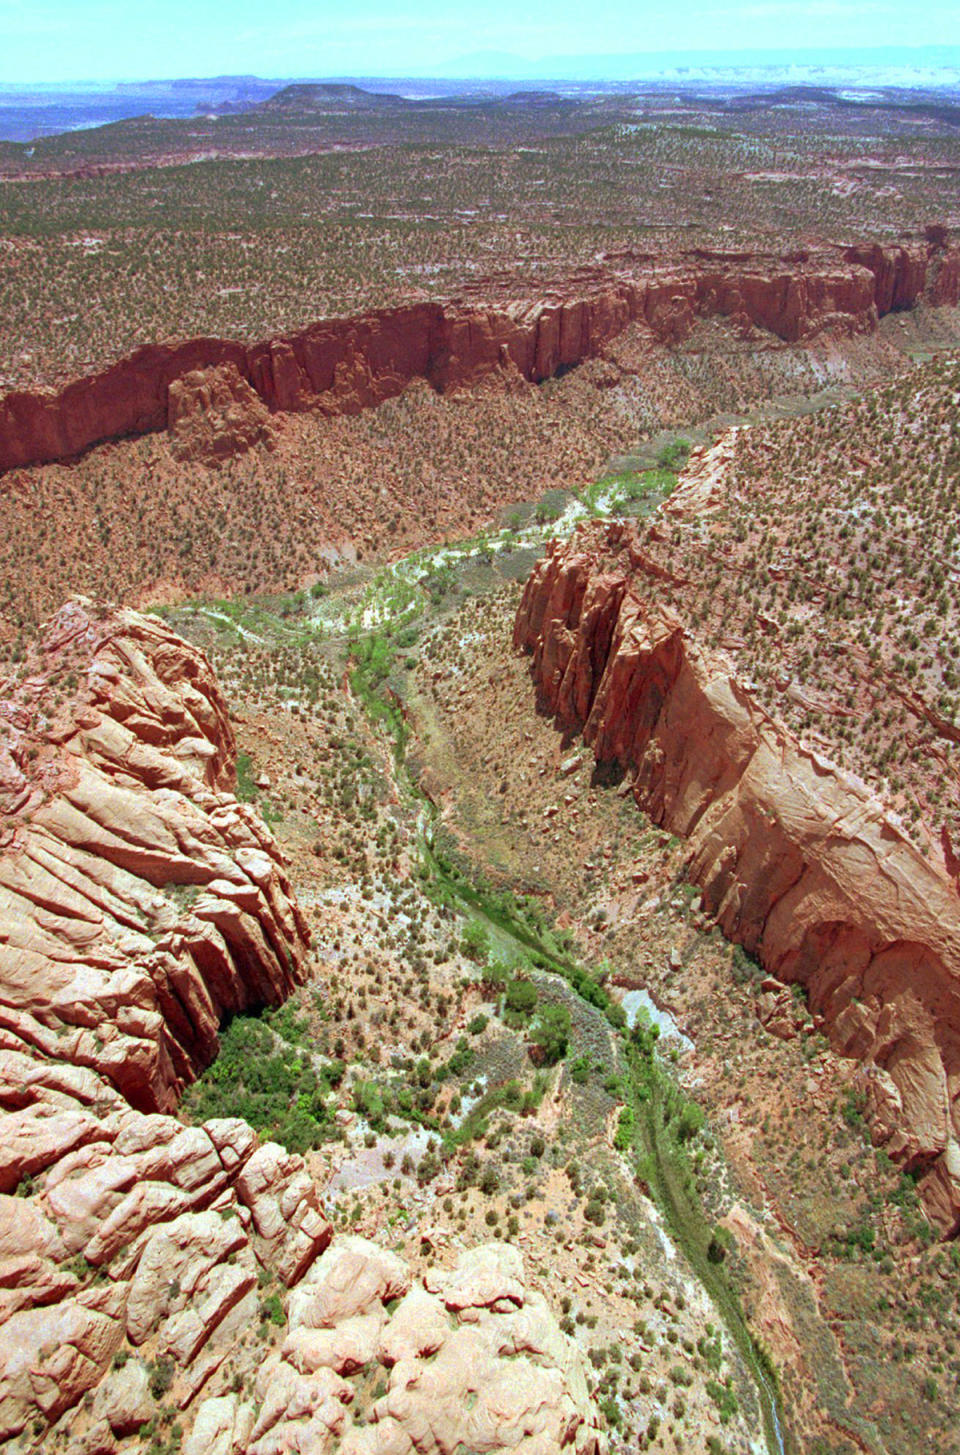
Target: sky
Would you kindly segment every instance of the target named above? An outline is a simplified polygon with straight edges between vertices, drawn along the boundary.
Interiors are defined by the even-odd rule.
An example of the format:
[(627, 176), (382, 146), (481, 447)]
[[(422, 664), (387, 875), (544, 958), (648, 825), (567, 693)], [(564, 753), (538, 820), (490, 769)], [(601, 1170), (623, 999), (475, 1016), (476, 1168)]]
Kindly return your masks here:
[(461, 0), (407, 0), (403, 6), (382, 0), (282, 0), (271, 7), (262, 0), (0, 0), (0, 82), (16, 83), (254, 74), (261, 76), (392, 76), (466, 73), (456, 65), (461, 59), (507, 53), (527, 58), (675, 51), (727, 51), (759, 48), (960, 45), (959, 0), (930, 0), (905, 7), (901, 0), (704, 0), (598, 0), (551, 0), (551, 4), (502, 0), (468, 6)]

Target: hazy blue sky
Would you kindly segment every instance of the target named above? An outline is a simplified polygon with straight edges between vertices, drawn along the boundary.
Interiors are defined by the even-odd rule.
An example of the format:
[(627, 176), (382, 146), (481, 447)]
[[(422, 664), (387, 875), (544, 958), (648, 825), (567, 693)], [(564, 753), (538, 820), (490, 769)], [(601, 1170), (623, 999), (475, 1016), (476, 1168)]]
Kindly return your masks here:
[(0, 81), (23, 81), (254, 73), (267, 76), (359, 74), (376, 75), (428, 74), (461, 56), (485, 52), (509, 52), (531, 58), (580, 54), (773, 47), (960, 44), (960, 2), (950, 0), (904, 5), (901, 0), (721, 0), (715, 5), (706, 0), (599, 0), (553, 0), (548, 6), (502, 0), (473, 6), (455, 0), (409, 0), (405, 7), (382, 0), (281, 0), (272, 6), (261, 0), (0, 0)]

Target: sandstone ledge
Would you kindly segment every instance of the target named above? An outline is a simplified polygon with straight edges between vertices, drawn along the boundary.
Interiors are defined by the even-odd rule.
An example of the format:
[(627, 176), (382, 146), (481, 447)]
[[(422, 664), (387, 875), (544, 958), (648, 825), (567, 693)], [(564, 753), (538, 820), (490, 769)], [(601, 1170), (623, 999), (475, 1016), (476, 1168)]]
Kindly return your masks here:
[(280, 1003), (306, 973), (307, 927), (293, 899), (282, 858), (258, 814), (233, 796), (235, 746), (225, 705), (205, 658), (157, 620), (126, 611), (101, 616), (86, 602), (65, 606), (48, 625), (21, 679), (0, 689), (0, 1022), (9, 1053), (92, 1073), (142, 1111), (172, 1111), (185, 1085), (216, 1055), (218, 1026), (225, 1015), (253, 1006)]

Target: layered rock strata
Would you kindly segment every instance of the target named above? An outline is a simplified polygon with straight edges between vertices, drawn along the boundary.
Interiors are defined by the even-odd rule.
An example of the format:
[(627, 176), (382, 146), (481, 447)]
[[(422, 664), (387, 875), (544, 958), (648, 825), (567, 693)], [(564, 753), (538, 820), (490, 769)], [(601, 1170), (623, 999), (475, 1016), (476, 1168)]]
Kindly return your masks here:
[[(183, 1432), (185, 1455), (402, 1454), (447, 1455), (457, 1449), (601, 1455), (604, 1445), (576, 1349), (523, 1279), (519, 1255), (506, 1248), (476, 1250), (420, 1286), (395, 1256), (357, 1238), (334, 1239), (307, 1163), (231, 1117), (188, 1127), (171, 1115), (183, 1086), (216, 1055), (218, 1024), (232, 1012), (282, 1000), (307, 973), (308, 936), (279, 851), (254, 810), (235, 800), (234, 740), (225, 706), (204, 656), (156, 621), (126, 611), (106, 614), (79, 600), (59, 612), (0, 692), (0, 1442), (15, 1453), (49, 1443), (74, 1455), (114, 1455)], [(368, 1369), (386, 1393), (356, 1420), (352, 1409)], [(265, 1330), (280, 1322), (285, 1331), (266, 1358)]]
[(330, 1231), (301, 1158), (259, 1142), (244, 1122), (220, 1120), (189, 1129), (171, 1116), (181, 1090), (217, 1053), (219, 1024), (227, 1013), (282, 1000), (307, 971), (307, 933), (275, 844), (254, 812), (235, 800), (234, 743), (226, 708), (204, 656), (157, 622), (129, 612), (104, 613), (78, 600), (59, 611), (0, 697), (0, 1441), (46, 1428), (105, 1380), (92, 1404), (102, 1450), (150, 1419), (158, 1405), (142, 1359), (111, 1368), (113, 1357), (143, 1346), (153, 1359), (166, 1359), (199, 1389), (223, 1362), (242, 1327), (257, 1316), (257, 1266), (266, 1262), (288, 1283), (299, 1277), (329, 1241)]
[(619, 764), (632, 775), (635, 800), (656, 823), (688, 841), (689, 878), (703, 888), (704, 904), (727, 936), (745, 946), (780, 981), (802, 983), (835, 1048), (863, 1062), (874, 1136), (901, 1165), (919, 1172), (927, 1212), (948, 1235), (960, 1229), (960, 905), (955, 882), (932, 854), (928, 859), (913, 846), (897, 820), (864, 783), (823, 759), (767, 714), (721, 656), (704, 653), (670, 607), (650, 602), (653, 565), (645, 555), (635, 526), (618, 524), (585, 529), (568, 544), (555, 543), (527, 582), (515, 623), (515, 645), (533, 652), (533, 674), (543, 702), (565, 728), (580, 729), (599, 762)]
[[(252, 344), (209, 337), (147, 346), (100, 373), (77, 380), (56, 393), (15, 391), (0, 399), (0, 471), (69, 458), (104, 440), (162, 430), (179, 421), (183, 394), (180, 381), (204, 371), (233, 371), (270, 411), (319, 411), (349, 414), (380, 404), (420, 377), (439, 390), (457, 389), (505, 367), (536, 383), (596, 355), (630, 323), (644, 324), (659, 343), (676, 343), (688, 335), (698, 318), (724, 315), (745, 332), (758, 328), (791, 344), (828, 330), (846, 333), (871, 330), (883, 314), (920, 304), (955, 305), (960, 297), (960, 249), (941, 227), (930, 227), (924, 239), (896, 245), (824, 246), (773, 256), (699, 251), (664, 260), (651, 255), (616, 255), (601, 266), (584, 269), (537, 294), (520, 294), (514, 285), (480, 284), (448, 302), (421, 302), (359, 316), (318, 322), (297, 334)], [(225, 390), (218, 374), (206, 386), (218, 397)]]
[(172, 1112), (182, 1089), (216, 1055), (218, 1026), (226, 1015), (255, 1006), (280, 1003), (306, 973), (306, 925), (295, 903), (276, 845), (257, 813), (234, 798), (234, 742), (226, 708), (205, 658), (156, 620), (125, 611), (100, 617), (90, 605), (75, 601), (56, 614), (31, 660), (0, 695), (0, 1015), (5, 1046), (37, 1065), (70, 1063), (75, 1072), (90, 1072), (143, 1112)]

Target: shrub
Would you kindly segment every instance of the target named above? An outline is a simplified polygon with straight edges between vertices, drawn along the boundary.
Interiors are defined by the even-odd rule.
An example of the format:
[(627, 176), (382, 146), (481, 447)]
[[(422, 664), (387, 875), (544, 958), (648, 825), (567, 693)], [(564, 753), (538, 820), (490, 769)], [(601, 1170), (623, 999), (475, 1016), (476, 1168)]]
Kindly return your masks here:
[(614, 1139), (615, 1148), (619, 1151), (628, 1151), (633, 1142), (634, 1128), (634, 1115), (632, 1107), (626, 1105), (620, 1109), (618, 1124)]
[(584, 1207), (584, 1216), (585, 1220), (598, 1226), (603, 1224), (605, 1217), (604, 1199), (594, 1192)]
[(726, 1424), (737, 1413), (738, 1404), (730, 1378), (723, 1384), (711, 1379), (706, 1382), (706, 1392), (717, 1406), (721, 1423)]
[(281, 1300), (278, 1294), (273, 1293), (260, 1300), (260, 1314), (262, 1322), (268, 1322), (282, 1327), (286, 1320)]
[(548, 1065), (553, 1065), (564, 1057), (568, 1047), (571, 1024), (570, 1012), (564, 1006), (546, 1005), (539, 1010), (531, 1030), (531, 1040), (538, 1049), (544, 1062)]
[(160, 1400), (168, 1391), (172, 1385), (175, 1374), (175, 1365), (171, 1356), (163, 1355), (149, 1362), (148, 1367), (150, 1392), (156, 1400)]
[(537, 991), (532, 982), (518, 978), (510, 981), (507, 985), (505, 995), (505, 1017), (509, 1024), (520, 1025), (526, 1024), (532, 1015), (537, 1003)]
[(684, 465), (690, 453), (691, 448), (690, 441), (680, 438), (664, 446), (659, 453), (657, 460), (658, 465), (663, 469), (676, 470)]
[(465, 928), (460, 943), (461, 953), (467, 958), (478, 964), (485, 964), (489, 958), (490, 948), (489, 934), (483, 924), (478, 920), (471, 920)]
[(690, 1140), (700, 1132), (705, 1125), (705, 1115), (702, 1108), (695, 1103), (686, 1102), (681, 1110), (677, 1124), (677, 1137), (682, 1143)]
[(713, 1264), (718, 1265), (725, 1261), (727, 1255), (732, 1249), (735, 1243), (731, 1234), (726, 1228), (716, 1226), (713, 1231), (707, 1247), (707, 1258)]

